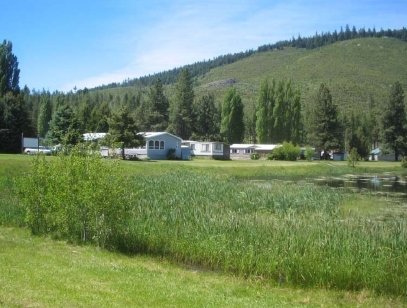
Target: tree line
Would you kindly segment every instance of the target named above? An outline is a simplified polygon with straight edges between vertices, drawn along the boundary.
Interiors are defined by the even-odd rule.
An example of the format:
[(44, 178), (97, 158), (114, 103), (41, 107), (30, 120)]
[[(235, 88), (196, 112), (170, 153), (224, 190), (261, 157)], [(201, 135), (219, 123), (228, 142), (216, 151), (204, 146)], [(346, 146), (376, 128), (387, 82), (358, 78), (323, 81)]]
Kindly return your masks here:
[(329, 150), (355, 149), (363, 157), (367, 156), (372, 146), (380, 142), (387, 148), (395, 152), (396, 158), (400, 155), (407, 155), (407, 120), (405, 112), (404, 92), (400, 83), (396, 81), (391, 88), (385, 111), (379, 118), (374, 111), (375, 103), (372, 97), (369, 109), (362, 113), (355, 110), (342, 114), (332, 102), (332, 96), (327, 85), (322, 83), (310, 104), (304, 106), (301, 101), (301, 92), (293, 86), (292, 80), (264, 80), (261, 85), (257, 104), (253, 113), (245, 114), (244, 104), (236, 88), (232, 87), (227, 92), (221, 105), (216, 104), (214, 94), (208, 93), (195, 97), (192, 75), (187, 67), (181, 70), (176, 83), (173, 99), (169, 100), (165, 92), (163, 83), (159, 77), (144, 93), (138, 92), (121, 96), (91, 91), (84, 89), (76, 93), (42, 92), (30, 91), (26, 86), (22, 91), (19, 87), (19, 73), (17, 57), (13, 54), (11, 42), (5, 41), (0, 45), (0, 153), (19, 153), (21, 149), (21, 133), (28, 137), (41, 136), (50, 144), (76, 144), (82, 141), (82, 133), (95, 132), (110, 132), (108, 141), (126, 147), (141, 145), (141, 141), (135, 133), (142, 131), (167, 131), (179, 136), (185, 140), (191, 139), (201, 141), (223, 141), (227, 143), (277, 143), (290, 142), (296, 145), (312, 145), (325, 153)]

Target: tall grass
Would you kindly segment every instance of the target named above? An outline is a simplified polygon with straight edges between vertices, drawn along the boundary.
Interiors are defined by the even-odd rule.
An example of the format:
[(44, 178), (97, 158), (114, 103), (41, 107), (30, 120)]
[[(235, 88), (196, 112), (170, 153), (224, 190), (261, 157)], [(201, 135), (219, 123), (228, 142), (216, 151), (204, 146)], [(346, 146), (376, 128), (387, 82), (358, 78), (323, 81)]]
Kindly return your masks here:
[(134, 215), (124, 236), (122, 249), (137, 252), (162, 255), (177, 261), (191, 263), (238, 274), (247, 277), (258, 277), (284, 284), (305, 286), (317, 286), (353, 290), (368, 288), (380, 292), (406, 295), (407, 279), (404, 274), (407, 270), (406, 255), (406, 224), (404, 220), (390, 222), (368, 221), (358, 218), (342, 219), (339, 206), (342, 198), (339, 193), (324, 187), (303, 186), (275, 181), (271, 184), (219, 180), (209, 176), (184, 173), (180, 173), (159, 177), (144, 177), (135, 179), (136, 189), (143, 191), (133, 209)]
[[(285, 285), (308, 287), (322, 287), (349, 290), (371, 289), (381, 293), (407, 296), (407, 232), (405, 219), (371, 220), (356, 216), (348, 217), (341, 212), (341, 204), (346, 196), (330, 188), (275, 181), (247, 181), (188, 171), (165, 173), (160, 176), (146, 172), (129, 178), (122, 176), (123, 172), (119, 165), (97, 159), (77, 156), (53, 161), (41, 160), (35, 161), (32, 166), (37, 173), (28, 174), (19, 185), (25, 199), (19, 199), (26, 205), (28, 221), (32, 229), (66, 238), (83, 238), (86, 231), (94, 239), (99, 234), (98, 223), (103, 214), (110, 213), (111, 220), (102, 227), (106, 235), (107, 247), (129, 253), (139, 253), (157, 255), (178, 262), (220, 270), (252, 279), (261, 279)], [(46, 228), (38, 229), (31, 216), (46, 220)], [(35, 212), (38, 202), (43, 206), (39, 212)], [(43, 177), (38, 176), (38, 172), (43, 173)]]

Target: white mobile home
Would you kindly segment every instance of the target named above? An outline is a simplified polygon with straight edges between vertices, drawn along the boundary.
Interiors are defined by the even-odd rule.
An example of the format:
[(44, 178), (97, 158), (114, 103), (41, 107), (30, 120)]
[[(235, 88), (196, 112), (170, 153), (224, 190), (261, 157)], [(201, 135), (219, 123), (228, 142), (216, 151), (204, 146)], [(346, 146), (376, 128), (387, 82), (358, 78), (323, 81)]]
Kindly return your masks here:
[(230, 158), (233, 159), (250, 159), (250, 155), (253, 153), (258, 153), (262, 157), (266, 157), (268, 153), (270, 153), (276, 148), (281, 146), (282, 145), (264, 144), (232, 144), (230, 147)]
[(188, 141), (184, 141), (183, 144), (189, 146), (191, 154), (191, 156), (204, 157), (216, 159), (229, 159), (230, 157), (229, 146), (221, 142), (214, 142)]

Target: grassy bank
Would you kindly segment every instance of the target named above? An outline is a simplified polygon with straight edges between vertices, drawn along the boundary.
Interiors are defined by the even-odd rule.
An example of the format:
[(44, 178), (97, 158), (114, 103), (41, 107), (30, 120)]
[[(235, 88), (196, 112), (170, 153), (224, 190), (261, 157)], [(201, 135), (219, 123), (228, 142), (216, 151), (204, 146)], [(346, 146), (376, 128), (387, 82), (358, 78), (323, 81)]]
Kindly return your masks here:
[[(133, 191), (137, 194), (137, 199), (130, 205), (121, 225), (115, 232), (107, 246), (132, 255), (141, 253), (156, 256), (171, 261), (229, 273), (252, 280), (259, 280), (284, 287), (325, 288), (356, 291), (369, 290), (377, 293), (405, 297), (407, 288), (407, 261), (407, 240), (406, 215), (401, 212), (389, 215), (384, 219), (379, 215), (365, 215), (368, 210), (356, 212), (358, 200), (362, 199), (365, 207), (369, 196), (363, 197), (345, 194), (323, 187), (293, 183), (247, 181), (241, 180), (243, 172), (255, 168), (276, 174), (297, 174), (315, 169), (319, 172), (331, 167), (345, 174), (349, 167), (340, 163), (327, 164), (322, 162), (313, 163), (243, 162), (221, 162), (208, 160), (188, 162), (122, 162)], [(400, 170), (393, 164), (379, 163), (365, 168), (375, 171)], [(49, 217), (48, 225), (56, 226), (58, 222), (53, 222), (55, 207), (45, 208), (44, 217)], [(258, 177), (257, 171), (248, 171), (248, 177)], [(62, 234), (56, 229), (52, 229), (52, 234)], [(41, 202), (52, 204), (49, 199)]]
[(243, 280), (239, 278), (205, 270), (201, 268), (180, 266), (158, 259), (139, 255), (130, 257), (101, 250), (92, 247), (69, 245), (64, 242), (51, 240), (43, 237), (32, 237), (27, 229), (20, 229), (0, 227), (0, 303), (0, 307), (215, 307), (406, 307), (402, 299), (376, 296), (366, 290), (358, 292), (329, 291), (321, 289), (297, 289), (274, 287), (258, 280)]

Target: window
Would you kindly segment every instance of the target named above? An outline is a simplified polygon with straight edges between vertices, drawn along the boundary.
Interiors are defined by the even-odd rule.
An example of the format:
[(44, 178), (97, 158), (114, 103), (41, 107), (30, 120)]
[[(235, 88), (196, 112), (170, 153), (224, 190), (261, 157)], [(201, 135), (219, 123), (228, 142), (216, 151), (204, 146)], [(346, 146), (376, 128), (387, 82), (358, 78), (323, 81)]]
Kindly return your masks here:
[(208, 144), (202, 144), (202, 152), (209, 152), (210, 150), (210, 145)]
[(217, 151), (221, 151), (222, 149), (222, 144), (218, 143), (215, 144), (215, 149), (213, 150)]
[(239, 154), (239, 149), (230, 149), (230, 153), (235, 154)]
[(246, 154), (254, 153), (254, 149), (245, 149), (244, 152)]
[(159, 150), (163, 150), (165, 147), (165, 143), (164, 141), (154, 140), (149, 140), (148, 145), (148, 149)]

